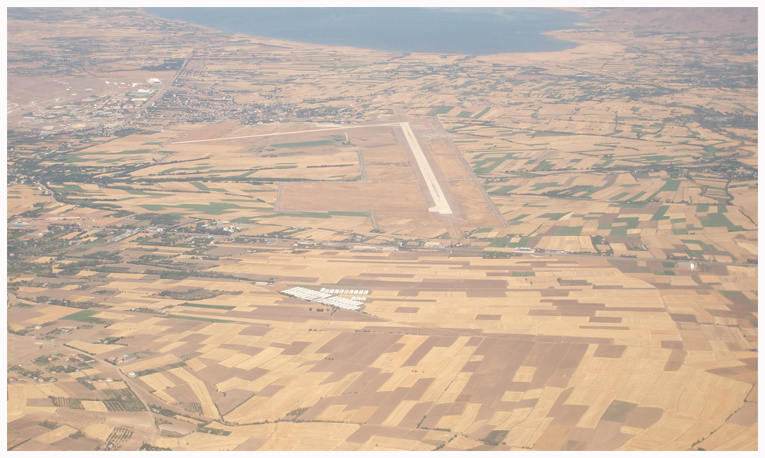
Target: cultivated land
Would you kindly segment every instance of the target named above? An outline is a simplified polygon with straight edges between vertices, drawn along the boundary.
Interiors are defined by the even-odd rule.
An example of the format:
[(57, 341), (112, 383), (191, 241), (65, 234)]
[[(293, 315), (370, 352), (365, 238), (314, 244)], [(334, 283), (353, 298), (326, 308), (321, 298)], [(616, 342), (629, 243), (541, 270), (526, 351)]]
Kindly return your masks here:
[[(8, 450), (756, 450), (758, 446), (757, 26), (755, 10), (581, 10), (588, 21), (581, 30), (553, 33), (580, 46), (560, 52), (475, 56), (389, 53), (238, 36), (156, 18), (140, 10), (8, 9)], [(293, 287), (350, 291), (341, 298), (364, 297), (359, 311), (348, 311), (280, 294)]]

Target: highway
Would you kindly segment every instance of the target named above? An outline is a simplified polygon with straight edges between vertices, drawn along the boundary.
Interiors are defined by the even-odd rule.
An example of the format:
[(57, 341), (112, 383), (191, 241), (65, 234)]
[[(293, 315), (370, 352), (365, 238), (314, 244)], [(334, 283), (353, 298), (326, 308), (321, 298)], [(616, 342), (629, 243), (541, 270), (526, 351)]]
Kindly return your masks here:
[[(233, 234), (229, 235), (213, 235), (202, 233), (179, 231), (170, 231), (176, 235), (195, 237), (211, 237), (215, 240), (235, 237), (261, 244), (266, 243), (266, 248), (284, 248), (290, 246), (298, 241), (313, 241), (308, 239), (303, 240), (288, 238), (279, 238), (259, 236), (249, 236)], [(636, 258), (617, 256), (610, 256), (594, 253), (590, 254), (576, 253), (536, 253), (535, 257), (570, 258), (610, 259), (640, 261), (646, 260), (673, 261), (677, 260), (657, 258)], [(481, 257), (483, 253), (493, 251), (482, 247), (453, 247), (415, 248), (414, 251), (436, 251), (469, 254), (476, 257)], [(381, 249), (392, 245), (380, 244), (368, 242), (315, 242), (327, 247), (356, 245), (355, 244), (379, 247)], [(694, 263), (701, 265), (721, 265), (730, 266), (753, 267), (753, 264), (738, 262), (724, 262), (701, 260), (693, 260)], [(522, 256), (533, 256), (529, 253), (521, 253)]]
[(166, 81), (164, 85), (145, 103), (137, 110), (134, 113), (129, 119), (133, 120), (140, 116), (144, 112), (158, 100), (183, 72), (187, 65), (194, 56), (193, 50), (191, 56), (185, 60), (182, 66), (170, 80)]

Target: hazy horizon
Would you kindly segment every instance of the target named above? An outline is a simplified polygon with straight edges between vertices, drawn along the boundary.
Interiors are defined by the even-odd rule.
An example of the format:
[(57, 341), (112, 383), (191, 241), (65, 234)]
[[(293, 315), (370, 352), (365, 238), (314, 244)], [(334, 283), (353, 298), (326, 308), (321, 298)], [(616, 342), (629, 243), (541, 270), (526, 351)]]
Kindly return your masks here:
[(533, 8), (272, 8), (145, 8), (149, 13), (167, 19), (177, 20), (209, 27), (227, 32), (313, 44), (344, 46), (393, 52), (483, 55), (506, 52), (529, 52), (554, 51), (575, 47), (575, 43), (556, 39), (542, 34), (549, 31), (577, 28), (574, 24), (583, 20), (579, 14), (561, 10)]

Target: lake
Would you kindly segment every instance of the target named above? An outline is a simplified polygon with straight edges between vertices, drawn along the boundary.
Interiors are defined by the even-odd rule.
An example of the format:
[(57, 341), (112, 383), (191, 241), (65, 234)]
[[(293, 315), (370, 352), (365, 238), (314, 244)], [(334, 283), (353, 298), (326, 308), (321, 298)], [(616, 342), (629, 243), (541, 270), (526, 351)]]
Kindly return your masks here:
[(544, 8), (145, 8), (150, 13), (166, 19), (177, 20), (208, 27), (227, 32), (306, 43), (361, 48), (404, 53), (418, 52), (425, 53), (482, 55), (507, 52), (531, 52), (554, 51), (571, 48), (577, 44), (542, 35), (546, 31), (578, 28), (574, 23), (586, 21), (581, 15), (573, 12)]

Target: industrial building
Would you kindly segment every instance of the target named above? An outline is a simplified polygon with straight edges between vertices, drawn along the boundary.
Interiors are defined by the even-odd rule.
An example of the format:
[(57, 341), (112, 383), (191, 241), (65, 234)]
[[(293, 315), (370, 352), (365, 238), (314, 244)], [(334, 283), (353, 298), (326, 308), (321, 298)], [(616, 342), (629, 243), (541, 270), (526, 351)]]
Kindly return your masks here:
[(366, 298), (362, 297), (354, 297), (350, 299), (337, 296), (335, 294), (346, 294), (365, 295), (370, 292), (367, 290), (350, 290), (328, 289), (322, 287), (320, 291), (316, 291), (303, 287), (294, 287), (281, 291), (281, 293), (289, 296), (338, 308), (349, 310), (359, 310)]

